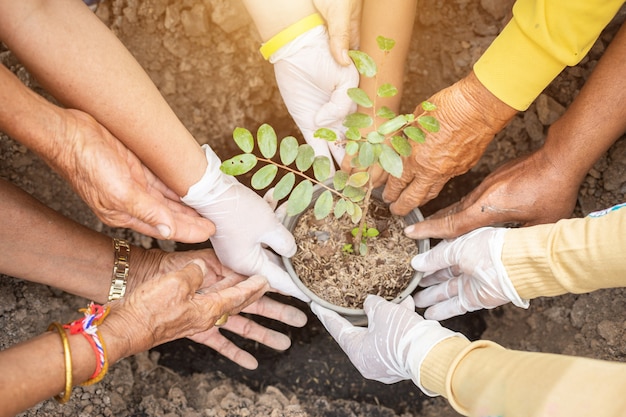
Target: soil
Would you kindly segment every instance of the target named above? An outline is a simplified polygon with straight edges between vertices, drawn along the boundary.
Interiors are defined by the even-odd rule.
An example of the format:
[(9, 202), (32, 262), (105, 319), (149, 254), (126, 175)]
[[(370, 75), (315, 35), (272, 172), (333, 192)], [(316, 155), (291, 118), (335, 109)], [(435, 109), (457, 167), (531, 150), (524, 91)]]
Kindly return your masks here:
[[(244, 371), (210, 349), (187, 340), (175, 341), (116, 363), (100, 384), (75, 388), (71, 400), (62, 407), (52, 400), (44, 401), (21, 415), (26, 416), (320, 416), (449, 417), (457, 415), (444, 399), (424, 396), (410, 381), (387, 385), (363, 379), (305, 305), (297, 301), (282, 299), (307, 311), (310, 321), (302, 330), (275, 323), (264, 323), (291, 336), (293, 343), (289, 350), (280, 353), (230, 335), (234, 342), (256, 355), (260, 364), (256, 371)], [(231, 136), (234, 126), (256, 127), (265, 121), (272, 124), (280, 135), (298, 132), (283, 105), (274, 80), (271, 66), (258, 53), (259, 40), (239, 0), (105, 0), (96, 12), (142, 64), (185, 125), (201, 143), (209, 143), (223, 159), (236, 155)], [(626, 289), (613, 289), (584, 294), (535, 299), (527, 311), (509, 305), (448, 320), (442, 324), (467, 335), (470, 339), (487, 338), (512, 349), (576, 355), (615, 361), (626, 360)], [(421, 0), (406, 72), (404, 96), (401, 112), (408, 113), (418, 103), (467, 74), (471, 66), (506, 23), (513, 0)], [(549, 126), (574, 99), (621, 23), (626, 19), (626, 12), (623, 8), (579, 65), (563, 71), (526, 112), (520, 114), (494, 140), (481, 160), (470, 172), (450, 182), (438, 198), (420, 209), (425, 216), (461, 198), (499, 164), (539, 147)], [(128, 230), (112, 229), (102, 224), (64, 182), (27, 149), (1, 133), (0, 138), (0, 174), (59, 212), (107, 235), (125, 238), (140, 246), (184, 250), (195, 246), (156, 241)], [(3, 276), (0, 283), (0, 349), (43, 333), (50, 321), (70, 321), (86, 301), (51, 288)], [(626, 200), (626, 139), (622, 136), (592, 168), (581, 186), (575, 217)], [(0, 45), (0, 61), (36, 92), (48, 96), (11, 53)]]
[(391, 215), (390, 211), (382, 202), (372, 199), (366, 217), (366, 226), (378, 229), (378, 236), (367, 239), (367, 255), (358, 254), (353, 248), (352, 253), (347, 253), (342, 249), (346, 243), (354, 245), (352, 231), (356, 226), (347, 215), (337, 219), (332, 215), (320, 220), (316, 219), (312, 209), (306, 210), (297, 222), (293, 232), (298, 248), (296, 255), (291, 259), (295, 272), (304, 285), (320, 298), (334, 305), (352, 309), (362, 309), (365, 298), (368, 294), (375, 294), (392, 301), (406, 288), (417, 272), (410, 267), (410, 260), (419, 252), (417, 242), (405, 236), (402, 229), (406, 226), (402, 218)]

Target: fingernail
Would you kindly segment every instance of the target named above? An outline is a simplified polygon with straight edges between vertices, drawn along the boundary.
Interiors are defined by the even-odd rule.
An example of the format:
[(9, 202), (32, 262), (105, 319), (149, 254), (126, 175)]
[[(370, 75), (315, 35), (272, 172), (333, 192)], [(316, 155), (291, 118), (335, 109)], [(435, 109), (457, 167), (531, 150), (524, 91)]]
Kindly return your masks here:
[(349, 65), (351, 63), (351, 59), (349, 58), (348, 51), (349, 50), (345, 49), (343, 50), (342, 51), (342, 57), (344, 61), (345, 65)]
[(157, 229), (161, 235), (163, 237), (168, 240), (171, 235), (171, 230), (169, 226), (162, 224), (160, 224), (156, 226)]

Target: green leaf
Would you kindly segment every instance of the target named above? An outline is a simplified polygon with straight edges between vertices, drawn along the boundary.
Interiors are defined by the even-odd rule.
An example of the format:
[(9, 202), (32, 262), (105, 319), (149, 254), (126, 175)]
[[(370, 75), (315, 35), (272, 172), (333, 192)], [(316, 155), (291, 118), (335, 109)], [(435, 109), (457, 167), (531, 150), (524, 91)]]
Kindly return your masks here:
[(236, 127), (233, 132), (233, 137), (236, 143), (240, 149), (246, 153), (252, 152), (254, 145), (254, 138), (249, 130), (241, 127)]
[(345, 201), (346, 205), (346, 213), (350, 216), (352, 217), (354, 215), (356, 204), (355, 204), (349, 200), (345, 199), (342, 201)]
[(280, 146), (280, 158), (281, 162), (285, 165), (289, 165), (294, 162), (298, 153), (299, 144), (296, 138), (292, 136), (287, 136), (281, 141)]
[(358, 112), (347, 115), (343, 123), (344, 126), (350, 128), (356, 128), (358, 129), (363, 128), (367, 128), (373, 124), (373, 119), (368, 115)]
[(399, 115), (394, 118), (385, 122), (378, 127), (378, 132), (384, 135), (387, 135), (400, 129), (407, 123), (406, 115)]
[(351, 127), (347, 129), (345, 133), (346, 139), (351, 140), (357, 140), (361, 139), (361, 134), (358, 128), (354, 127)]
[(377, 236), (381, 233), (375, 228), (368, 228), (365, 232), (364, 234), (366, 238), (375, 237)]
[(251, 180), (251, 184), (254, 189), (259, 190), (266, 188), (275, 178), (278, 171), (278, 167), (274, 165), (266, 165), (260, 169), (252, 176)]
[(425, 141), (425, 133), (420, 129), (414, 126), (407, 126), (403, 131), (407, 137), (408, 137), (412, 140), (418, 143), (424, 143)]
[(295, 173), (289, 172), (283, 176), (274, 188), (273, 196), (274, 200), (278, 201), (286, 197), (292, 190), (295, 183)]
[(439, 131), (440, 127), (438, 120), (432, 116), (421, 116), (419, 117), (418, 118), (418, 122), (423, 128), (429, 132), (430, 132), (434, 133)]
[(355, 141), (348, 141), (346, 144), (346, 149), (345, 147), (346, 154), (351, 156), (356, 154), (359, 150), (359, 143)]
[(312, 199), (313, 187), (312, 183), (308, 180), (306, 180), (299, 183), (292, 191), (287, 203), (287, 215), (292, 216), (300, 213), (306, 209), (309, 205)]
[(233, 176), (245, 174), (255, 167), (257, 163), (257, 158), (254, 154), (250, 154), (246, 153), (235, 156), (223, 162), (220, 167), (221, 171), (228, 175), (233, 175)]
[(361, 51), (355, 50), (351, 50), (347, 53), (352, 59), (359, 73), (367, 77), (372, 77), (376, 75), (377, 71), (377, 67), (375, 61), (366, 53)]
[(362, 216), (362, 211), (361, 207), (355, 204), (354, 207), (354, 212), (351, 216), (351, 221), (355, 224), (357, 224), (360, 220)]
[(339, 218), (343, 216), (346, 212), (347, 208), (347, 203), (345, 199), (339, 199), (339, 200), (335, 205), (334, 210), (334, 214), (335, 218)]
[(370, 176), (369, 175), (366, 171), (362, 171), (351, 175), (350, 176), (348, 180), (347, 185), (358, 188), (362, 187), (366, 185), (368, 181)]
[(318, 198), (314, 206), (314, 213), (315, 217), (319, 220), (327, 217), (330, 213), (332, 209), (333, 204), (333, 200), (331, 192), (329, 190), (325, 190)]
[(437, 109), (436, 105), (428, 101), (423, 101), (421, 104), (422, 109), (426, 111), (433, 111)]
[(266, 158), (271, 158), (275, 155), (277, 148), (277, 138), (276, 134), (274, 130), (270, 125), (266, 124), (262, 124), (259, 128), (257, 132), (257, 140), (261, 154)]
[(387, 119), (391, 119), (395, 117), (396, 113), (386, 106), (383, 106), (377, 110), (376, 115), (379, 117)]
[(366, 192), (364, 189), (360, 188), (353, 187), (349, 185), (347, 185), (344, 189), (342, 193), (347, 198), (351, 201), (355, 203), (363, 200), (365, 196)]
[(320, 128), (315, 131), (313, 136), (317, 138), (323, 139), (330, 142), (333, 142), (337, 140), (337, 136), (336, 132), (331, 129), (327, 128)]
[(367, 247), (366, 243), (362, 242), (360, 242), (359, 249), (359, 253), (361, 256), (365, 256), (366, 255), (368, 251), (368, 247)]
[(393, 85), (389, 83), (385, 83), (378, 88), (377, 95), (380, 97), (392, 97), (398, 94), (398, 89)]
[(371, 144), (368, 142), (364, 142), (361, 146), (359, 150), (358, 157), (359, 163), (361, 167), (366, 168), (370, 166), (375, 161), (374, 155), (374, 151)]
[(372, 107), (373, 103), (366, 92), (360, 88), (349, 88), (347, 91), (347, 95), (357, 104), (363, 107), (368, 108)]
[(398, 154), (389, 146), (383, 145), (382, 151), (379, 160), (380, 164), (385, 171), (397, 178), (401, 177), (403, 169), (403, 165), (402, 160)]
[(297, 169), (303, 172), (308, 170), (311, 166), (315, 158), (315, 154), (314, 150), (311, 146), (307, 144), (299, 145), (298, 153), (296, 159), (296, 165)]
[(344, 189), (347, 183), (349, 176), (348, 172), (342, 171), (336, 171), (336, 172), (333, 178), (333, 187), (335, 190), (340, 191)]
[(405, 157), (410, 156), (412, 151), (412, 147), (409, 143), (407, 139), (401, 136), (394, 136), (391, 140), (392, 147), (396, 150), (400, 156), (404, 156)]
[(379, 49), (382, 51), (388, 52), (395, 46), (396, 42), (395, 40), (381, 36), (378, 36), (376, 39)]
[(368, 133), (366, 138), (369, 143), (373, 144), (380, 143), (384, 142), (385, 138), (385, 136), (376, 131), (372, 131)]
[(359, 229), (358, 227), (353, 227), (355, 228), (351, 229), (351, 235), (354, 237), (356, 237), (357, 233), (358, 233)]
[(322, 182), (329, 178), (331, 173), (331, 162), (329, 158), (325, 156), (317, 156), (314, 160), (313, 165), (313, 169), (315, 178), (320, 182)]

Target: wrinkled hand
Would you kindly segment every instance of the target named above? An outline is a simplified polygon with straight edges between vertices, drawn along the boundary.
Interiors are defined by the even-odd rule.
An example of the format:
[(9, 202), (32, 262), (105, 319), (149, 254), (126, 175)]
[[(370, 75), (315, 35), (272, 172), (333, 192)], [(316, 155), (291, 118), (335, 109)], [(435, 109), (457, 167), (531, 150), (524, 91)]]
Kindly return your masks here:
[(73, 188), (103, 222), (114, 227), (130, 228), (140, 233), (160, 239), (168, 239), (192, 243), (205, 241), (214, 231), (213, 224), (179, 201), (179, 197), (142, 164), (138, 158), (92, 117), (80, 111), (69, 109), (66, 113), (67, 124), (63, 143), (68, 145), (59, 147), (57, 155), (41, 155), (47, 162), (71, 184)]
[(330, 51), (336, 62), (342, 65), (351, 65), (352, 62), (347, 54), (348, 49), (357, 49), (360, 42), (360, 25), (362, 5), (362, 0), (314, 0), (313, 2), (315, 7), (325, 20), (328, 28)]
[(339, 315), (314, 303), (311, 304), (311, 309), (348, 356), (351, 361), (364, 377), (388, 384), (410, 379), (424, 392), (429, 395), (434, 395), (422, 386), (420, 380), (420, 368), (423, 361), (434, 346), (443, 340), (455, 336), (462, 336), (443, 327), (436, 321), (425, 320), (414, 311), (413, 301), (409, 297), (400, 304), (395, 304), (374, 295), (369, 295), (364, 302), (364, 309), (368, 318), (368, 328), (356, 327)]
[[(516, 111), (492, 95), (478, 80), (474, 74), (470, 74), (453, 85), (435, 94), (427, 100), (437, 105), (437, 109), (429, 114), (437, 119), (441, 127), (438, 133), (427, 133), (425, 143), (412, 143), (412, 154), (404, 160), (404, 169), (401, 178), (389, 176), (383, 195), (384, 201), (393, 203), (389, 206), (393, 214), (405, 215), (414, 208), (424, 204), (437, 196), (447, 181), (466, 172), (475, 165), (494, 136), (512, 119)], [(416, 109), (416, 117), (422, 113), (421, 106)]]
[(182, 198), (183, 202), (194, 208), (203, 216), (211, 220), (216, 225), (216, 232), (210, 239), (218, 257), (223, 264), (244, 275), (253, 275), (257, 274), (265, 276), (274, 290), (289, 295), (294, 296), (304, 301), (310, 300), (297, 288), (287, 273), (277, 262), (276, 255), (266, 248), (270, 248), (280, 255), (290, 257), (296, 252), (296, 246), (293, 236), (279, 221), (270, 207), (260, 196), (231, 177), (222, 173), (219, 168), (221, 163), (218, 157), (208, 146), (204, 145), (208, 163), (207, 169), (203, 178), (189, 189), (187, 195)]
[(529, 226), (555, 222), (560, 219), (570, 217), (574, 209), (580, 184), (580, 178), (568, 174), (567, 169), (558, 165), (544, 154), (541, 149), (532, 154), (515, 159), (500, 167), (484, 179), (480, 185), (460, 201), (441, 210), (430, 216), (424, 221), (406, 228), (406, 235), (414, 239), (435, 238), (453, 238), (480, 227), (498, 225)]
[(202, 260), (195, 260), (178, 271), (169, 273), (143, 283), (122, 299), (112, 303), (113, 312), (105, 322), (124, 343), (127, 349), (124, 356), (141, 352), (163, 343), (184, 337), (192, 336), (210, 329), (223, 314), (236, 315), (244, 308), (260, 298), (270, 288), (267, 280), (261, 276), (253, 276), (244, 280), (234, 274), (207, 286), (202, 286), (213, 281), (206, 266)]
[(427, 287), (413, 296), (416, 306), (422, 308), (428, 307), (423, 316), (432, 320), (442, 320), (469, 312), (481, 309), (491, 309), (510, 302), (519, 307), (527, 308), (529, 304), (527, 300), (521, 299), (509, 278), (501, 259), (502, 248), (507, 228), (481, 228), (450, 241), (443, 241), (429, 251), (415, 256), (411, 263), (414, 269), (425, 272), (419, 286)]
[(306, 142), (313, 147), (317, 156), (325, 156), (341, 164), (346, 150), (341, 146), (313, 136), (315, 131), (322, 127), (332, 128), (340, 136), (343, 131), (342, 124), (345, 116), (356, 109), (356, 104), (347, 96), (347, 90), (359, 84), (359, 74), (353, 64), (344, 66), (336, 62), (330, 52), (328, 35), (324, 26), (317, 26), (284, 46), (270, 57), (270, 62), (274, 64), (275, 77), (282, 97), (289, 112), (301, 131)]
[[(223, 266), (212, 249), (206, 249), (189, 251), (167, 252), (157, 249), (143, 251), (139, 248), (133, 248), (133, 270), (128, 282), (128, 292), (132, 293), (141, 283), (155, 279), (167, 273), (180, 270), (194, 259), (202, 259), (208, 268), (201, 287), (209, 287), (217, 282), (227, 278), (232, 285), (238, 284), (243, 281), (245, 277), (235, 273), (227, 267)], [(241, 336), (263, 344), (271, 348), (279, 350), (286, 350), (291, 344), (289, 337), (281, 333), (265, 327), (246, 317), (237, 315), (229, 318), (223, 328)], [(256, 369), (258, 362), (253, 356), (233, 343), (221, 334), (218, 328), (214, 327), (188, 337), (192, 340), (207, 345), (234, 362), (247, 369)], [(261, 316), (282, 322), (290, 326), (301, 327), (306, 324), (307, 318), (305, 314), (297, 308), (287, 305), (266, 297), (263, 297), (242, 310), (242, 312)]]

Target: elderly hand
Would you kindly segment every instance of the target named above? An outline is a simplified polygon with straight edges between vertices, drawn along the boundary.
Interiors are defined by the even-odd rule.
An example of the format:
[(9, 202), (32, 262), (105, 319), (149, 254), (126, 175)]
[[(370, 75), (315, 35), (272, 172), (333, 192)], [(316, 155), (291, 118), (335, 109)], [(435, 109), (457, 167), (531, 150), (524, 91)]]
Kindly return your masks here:
[(434, 346), (443, 340), (455, 336), (463, 336), (443, 327), (436, 321), (425, 320), (414, 311), (413, 301), (409, 297), (400, 304), (395, 304), (374, 295), (369, 295), (364, 302), (364, 309), (368, 318), (368, 328), (356, 327), (339, 315), (314, 303), (311, 304), (311, 309), (348, 356), (351, 361), (364, 377), (388, 384), (410, 379), (427, 395), (435, 395), (423, 387), (420, 381), (420, 368), (423, 361)]
[[(390, 209), (395, 215), (405, 215), (414, 208), (422, 205), (436, 197), (448, 180), (466, 172), (477, 162), (492, 139), (516, 114), (516, 110), (503, 103), (489, 92), (478, 80), (474, 74), (470, 74), (453, 85), (437, 93), (427, 100), (437, 105), (437, 109), (429, 114), (438, 119), (441, 129), (436, 133), (427, 133), (425, 143), (412, 143), (413, 148), (411, 156), (404, 159), (404, 169), (401, 178), (389, 176), (383, 195), (385, 202), (392, 202)], [(416, 110), (416, 117), (422, 112), (419, 106)]]
[(324, 26), (320, 25), (310, 30), (287, 44), (274, 53), (269, 60), (273, 63), (277, 83), (287, 109), (298, 126), (306, 142), (314, 148), (316, 155), (332, 158), (340, 165), (345, 154), (344, 148), (336, 144), (313, 136), (315, 131), (322, 127), (332, 128), (341, 136), (343, 129), (342, 124), (345, 117), (356, 109), (356, 104), (347, 96), (347, 90), (359, 84), (359, 74), (353, 64), (343, 65), (336, 62), (330, 51), (328, 35)]
[(138, 158), (92, 117), (78, 110), (63, 110), (66, 114), (64, 132), (68, 139), (62, 142), (68, 145), (58, 147), (56, 155), (42, 155), (42, 158), (71, 184), (73, 188), (103, 222), (114, 227), (130, 228), (140, 233), (160, 239), (168, 239), (192, 243), (205, 241), (214, 231), (213, 224), (179, 201), (179, 197), (142, 164)]
[(507, 228), (480, 228), (454, 240), (441, 242), (431, 250), (415, 256), (411, 263), (414, 269), (425, 273), (419, 285), (426, 288), (414, 294), (415, 305), (421, 308), (428, 307), (424, 314), (427, 319), (441, 320), (484, 308), (489, 309), (511, 302), (519, 307), (528, 308), (529, 302), (520, 297), (509, 278), (501, 259), (502, 248)]
[[(232, 283), (241, 283), (245, 278), (222, 265), (212, 249), (207, 249), (191, 251), (167, 252), (156, 249), (146, 251), (133, 249), (133, 266), (128, 283), (129, 294), (144, 282), (156, 279), (162, 275), (179, 270), (195, 259), (201, 259), (205, 262), (207, 269), (202, 287), (207, 287), (227, 277)], [(286, 350), (291, 344), (289, 337), (281, 333), (265, 327), (246, 317), (236, 315), (229, 318), (223, 328), (241, 336), (256, 341), (276, 350)], [(213, 327), (207, 330), (188, 337), (192, 340), (207, 345), (234, 362), (247, 369), (256, 369), (258, 362), (253, 356), (230, 341), (220, 333), (219, 328)], [(265, 296), (242, 310), (243, 312), (268, 318), (279, 321), (291, 326), (300, 327), (306, 325), (307, 317), (303, 312), (292, 306), (284, 304)]]
[(253, 191), (240, 183), (233, 177), (223, 174), (219, 168), (221, 163), (218, 157), (206, 144), (204, 147), (208, 163), (207, 169), (200, 181), (192, 186), (182, 201), (194, 208), (203, 216), (211, 220), (216, 225), (216, 232), (211, 238), (212, 245), (221, 262), (235, 271), (248, 276), (258, 274), (265, 276), (274, 290), (289, 295), (297, 297), (305, 302), (310, 300), (297, 288), (287, 273), (276, 261), (276, 256), (268, 248), (282, 256), (293, 256), (297, 249), (293, 236), (279, 221), (270, 207), (263, 199)]
[(405, 228), (406, 235), (417, 240), (429, 237), (450, 239), (480, 227), (503, 224), (526, 226), (549, 223), (571, 216), (575, 206), (581, 179), (556, 161), (546, 155), (542, 148), (529, 155), (515, 159), (502, 166), (486, 177), (480, 185), (460, 201), (447, 207), (428, 217), (425, 221)]
[(112, 312), (102, 325), (107, 327), (108, 342), (114, 346), (123, 346), (123, 352), (115, 352), (114, 356), (122, 357), (141, 352), (163, 343), (184, 337), (189, 337), (212, 328), (218, 319), (225, 314), (235, 315), (262, 296), (269, 288), (267, 281), (263, 276), (255, 276), (242, 280), (234, 274), (212, 284), (213, 278), (203, 260), (196, 259), (178, 271), (168, 273), (152, 280), (143, 283), (122, 299), (112, 302)]

